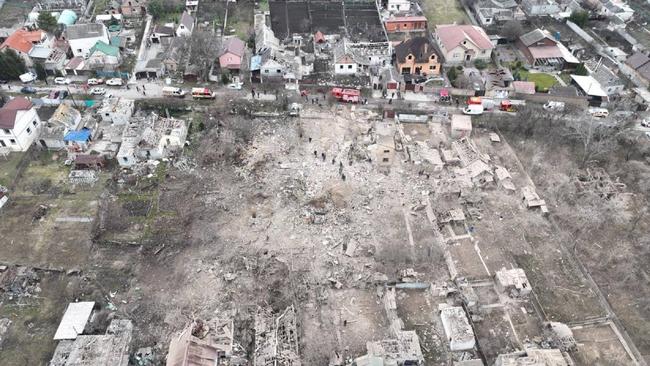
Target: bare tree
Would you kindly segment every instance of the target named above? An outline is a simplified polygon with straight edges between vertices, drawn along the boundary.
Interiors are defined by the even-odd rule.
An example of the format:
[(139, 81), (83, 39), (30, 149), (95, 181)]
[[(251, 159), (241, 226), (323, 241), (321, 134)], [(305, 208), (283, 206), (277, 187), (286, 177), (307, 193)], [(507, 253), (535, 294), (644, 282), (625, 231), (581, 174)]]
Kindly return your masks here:
[(598, 159), (605, 156), (616, 148), (616, 138), (619, 133), (616, 129), (596, 121), (594, 117), (591, 117), (586, 120), (582, 119), (577, 119), (567, 120), (566, 127), (567, 132), (566, 136), (580, 142), (582, 149), (582, 157), (580, 166), (584, 168), (587, 163), (592, 160)]
[(514, 41), (522, 35), (524, 31), (522, 24), (516, 20), (512, 20), (505, 22), (501, 29), (501, 35), (506, 38), (510, 41)]
[(220, 43), (218, 38), (214, 32), (210, 30), (201, 30), (195, 29), (190, 40), (190, 56), (189, 60), (190, 64), (199, 68), (199, 74), (203, 80), (207, 80), (208, 78), (211, 66), (215, 61), (219, 53), (220, 47)]

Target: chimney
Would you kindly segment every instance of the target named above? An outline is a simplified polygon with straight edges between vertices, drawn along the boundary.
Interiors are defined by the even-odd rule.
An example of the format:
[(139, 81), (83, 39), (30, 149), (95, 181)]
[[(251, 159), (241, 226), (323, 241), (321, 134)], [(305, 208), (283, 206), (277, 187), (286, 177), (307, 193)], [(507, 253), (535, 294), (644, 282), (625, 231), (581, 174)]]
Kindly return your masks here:
[(424, 47), (424, 51), (425, 55), (427, 54), (428, 50), (428, 42), (429, 41), (425, 42)]

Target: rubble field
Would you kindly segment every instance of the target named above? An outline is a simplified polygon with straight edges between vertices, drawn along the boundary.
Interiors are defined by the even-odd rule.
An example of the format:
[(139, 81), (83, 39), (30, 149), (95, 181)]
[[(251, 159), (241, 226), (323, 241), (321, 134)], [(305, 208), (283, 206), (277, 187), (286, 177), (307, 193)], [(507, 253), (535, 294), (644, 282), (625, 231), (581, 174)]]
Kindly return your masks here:
[[(474, 128), (471, 137), (449, 138), (449, 120), (443, 118), (423, 123), (396, 123), (371, 110), (353, 106), (305, 107), (299, 117), (254, 117), (213, 110), (206, 112), (205, 129), (196, 133), (182, 155), (159, 162), (148, 161), (128, 170), (113, 170), (89, 185), (75, 186), (55, 173), (62, 162), (53, 157), (35, 159), (26, 169), (39, 169), (39, 176), (51, 169), (51, 185), (46, 192), (34, 193), (22, 188), (7, 209), (12, 219), (0, 225), (19, 246), (0, 247), (7, 262), (35, 268), (45, 262), (61, 271), (49, 286), (66, 290), (49, 292), (50, 312), (60, 316), (67, 301), (95, 301), (100, 309), (134, 321), (131, 351), (150, 346), (155, 360), (163, 363), (171, 341), (192, 323), (192, 333), (202, 332), (200, 319), (233, 319), (233, 341), (251, 357), (266, 358), (278, 346), (290, 360), (298, 354), (304, 365), (323, 365), (335, 355), (347, 361), (371, 351), (394, 349), (434, 366), (478, 357), (475, 350), (451, 351), (441, 310), (464, 304), (478, 347), (488, 361), (531, 343), (543, 344), (543, 321), (561, 321), (580, 330), (581, 348), (572, 351), (584, 365), (592, 364), (593, 335), (585, 324), (597, 323), (607, 313), (561, 245), (566, 234), (544, 215), (548, 207), (507, 141), (496, 142), (493, 130)], [(497, 272), (522, 267), (528, 278), (521, 295), (494, 285)], [(16, 312), (3, 315), (14, 323), (28, 320), (32, 315)], [(35, 357), (45, 361), (52, 351), (47, 342)], [(35, 219), (25, 235), (14, 226)], [(44, 328), (50, 318), (41, 315), (32, 322)], [(610, 347), (620, 351), (623, 345), (612, 338)], [(280, 333), (263, 331), (278, 326)]]

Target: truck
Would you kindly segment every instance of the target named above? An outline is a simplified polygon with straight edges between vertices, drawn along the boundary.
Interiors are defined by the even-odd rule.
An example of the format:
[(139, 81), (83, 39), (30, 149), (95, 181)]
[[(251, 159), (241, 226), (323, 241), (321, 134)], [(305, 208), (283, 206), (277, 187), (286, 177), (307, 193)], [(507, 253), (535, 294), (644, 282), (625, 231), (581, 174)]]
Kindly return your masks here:
[(35, 73), (31, 72), (27, 72), (27, 73), (20, 75), (19, 74), (19, 79), (24, 83), (29, 83), (34, 81), (37, 79), (37, 75)]
[(196, 99), (213, 99), (216, 97), (216, 93), (207, 88), (192, 88), (191, 93), (193, 98)]
[(180, 88), (176, 87), (171, 87), (167, 86), (169, 87), (164, 87), (162, 88), (162, 92), (163, 96), (168, 97), (174, 97), (183, 98), (186, 94), (186, 92)]
[(352, 103), (359, 103), (360, 99), (360, 90), (354, 89), (347, 89), (336, 87), (331, 89), (331, 95), (339, 101), (343, 102)]
[(482, 105), (484, 111), (487, 110), (491, 110), (493, 109), (495, 105), (495, 101), (493, 99), (478, 97), (470, 97), (467, 101), (468, 106), (471, 105)]

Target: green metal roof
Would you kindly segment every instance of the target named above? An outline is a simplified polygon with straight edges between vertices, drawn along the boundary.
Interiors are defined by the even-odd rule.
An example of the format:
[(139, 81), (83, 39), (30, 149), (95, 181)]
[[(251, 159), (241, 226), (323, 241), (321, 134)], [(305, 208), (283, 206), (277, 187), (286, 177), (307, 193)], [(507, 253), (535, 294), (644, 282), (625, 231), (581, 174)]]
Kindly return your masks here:
[(90, 51), (90, 55), (92, 55), (97, 51), (104, 53), (106, 55), (118, 57), (119, 55), (119, 48), (115, 46), (110, 45), (102, 41), (97, 41), (97, 43), (92, 47)]

